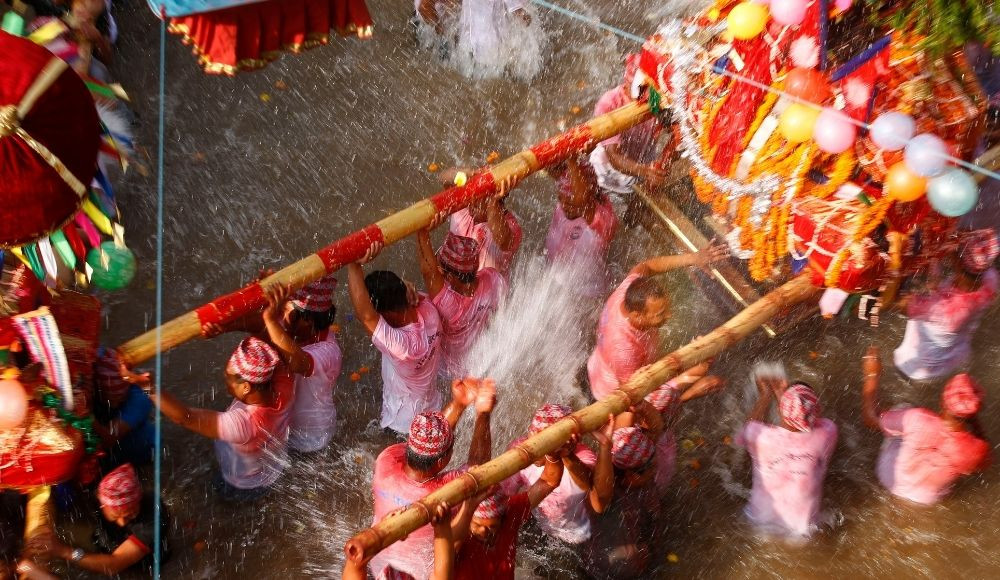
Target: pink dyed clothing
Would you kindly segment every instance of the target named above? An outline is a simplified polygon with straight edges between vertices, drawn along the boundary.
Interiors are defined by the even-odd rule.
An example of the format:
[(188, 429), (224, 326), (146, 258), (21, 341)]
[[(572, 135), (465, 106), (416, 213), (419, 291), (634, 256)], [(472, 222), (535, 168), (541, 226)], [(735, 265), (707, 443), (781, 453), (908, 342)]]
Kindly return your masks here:
[(291, 413), (289, 444), (295, 450), (303, 452), (317, 451), (327, 445), (335, 432), (337, 412), (333, 399), (333, 395), (342, 366), (342, 351), (332, 334), (326, 338), (301, 348), (313, 361), (312, 373), (308, 376), (295, 375), (296, 394)]
[[(630, 193), (637, 178), (621, 173), (611, 165), (605, 148), (616, 144), (619, 148), (619, 152), (639, 163), (649, 164), (656, 159), (655, 142), (658, 131), (658, 124), (653, 118), (601, 142), (592, 152), (590, 158), (596, 172), (601, 187), (613, 192)], [(595, 106), (594, 116), (604, 115), (633, 101), (620, 85), (603, 94)]]
[(491, 320), (508, 288), (506, 281), (502, 275), (493, 268), (482, 268), (477, 275), (478, 284), (473, 296), (465, 296), (456, 291), (447, 283), (432, 301), (440, 315), (443, 328), (443, 361), (442, 368), (448, 377), (463, 377), (467, 369), (465, 358), (469, 351)]
[(880, 482), (894, 494), (914, 502), (925, 504), (936, 503), (949, 493), (954, 482), (961, 476), (970, 474), (985, 466), (990, 457), (990, 444), (966, 431), (950, 431), (939, 415), (925, 408), (910, 408), (888, 411), (881, 416), (881, 428), (887, 438), (880, 453), (877, 466), (877, 474)]
[(235, 399), (226, 411), (218, 415), (217, 427), (219, 439), (213, 442), (223, 479), (230, 485), (239, 489), (254, 489), (271, 485), (279, 478), (287, 464), (287, 445), (292, 404), (295, 395), (293, 378), (283, 366), (275, 371), (271, 387), (275, 396), (274, 406), (248, 405)]
[[(374, 512), (373, 523), (377, 523), (392, 511), (409, 505), (441, 487), (458, 476), (460, 471), (443, 472), (424, 482), (414, 481), (407, 476), (404, 470), (406, 463), (406, 443), (400, 443), (388, 447), (380, 453), (375, 462), (373, 481)], [(409, 534), (405, 540), (398, 541), (376, 555), (369, 564), (375, 577), (387, 566), (408, 574), (419, 580), (428, 578), (433, 568), (433, 528), (428, 524)]]
[[(568, 470), (564, 470), (560, 485), (535, 508), (534, 513), (537, 522), (545, 533), (569, 544), (581, 544), (589, 539), (591, 529), (588, 505), (588, 492), (579, 487)], [(511, 487), (505, 487), (505, 491), (511, 495), (525, 490), (541, 477), (544, 467), (532, 464), (507, 480)], [(578, 445), (575, 453), (582, 463), (593, 469), (596, 464), (597, 458), (593, 451), (583, 445)]]
[(746, 510), (748, 517), (756, 524), (800, 536), (807, 536), (813, 531), (820, 510), (824, 480), (837, 440), (838, 429), (830, 419), (820, 418), (809, 432), (798, 432), (756, 421), (748, 421), (736, 442), (746, 448), (751, 457), (753, 465), (753, 481), (750, 500)]
[(422, 412), (441, 410), (443, 397), (435, 384), (441, 358), (441, 342), (442, 324), (438, 311), (430, 301), (423, 299), (417, 307), (418, 321), (399, 328), (393, 328), (381, 316), (372, 337), (372, 342), (382, 354), (383, 401), (380, 426), (401, 433), (408, 433), (413, 417)]
[(587, 365), (589, 379), (593, 396), (597, 400), (604, 398), (630, 377), (637, 369), (650, 362), (658, 346), (658, 334), (657, 330), (643, 331), (635, 329), (623, 313), (623, 304), (626, 292), (631, 283), (641, 276), (637, 274), (630, 274), (609, 297), (600, 316), (597, 329), (597, 343)]
[(516, 217), (512, 212), (506, 211), (506, 219), (513, 241), (510, 249), (506, 251), (502, 250), (495, 242), (488, 223), (475, 223), (467, 208), (453, 214), (450, 219), (449, 229), (454, 234), (475, 239), (481, 244), (479, 269), (494, 268), (504, 276), (508, 275), (514, 256), (519, 248), (522, 240), (522, 229)]
[(938, 378), (953, 374), (966, 364), (971, 356), (971, 342), (983, 315), (996, 298), (998, 285), (998, 276), (996, 270), (990, 269), (985, 273), (980, 288), (972, 292), (964, 292), (955, 288), (950, 280), (945, 282), (934, 292), (928, 295), (915, 295), (911, 297), (907, 313), (909, 317), (902, 343), (894, 353), (894, 361), (899, 370), (912, 379), (919, 380)]
[[(610, 201), (602, 196), (596, 207), (593, 221), (588, 224), (583, 216), (571, 220), (566, 217), (560, 204), (556, 205), (546, 240), (546, 257), (549, 262), (562, 261), (574, 265), (578, 277), (573, 285), (583, 297), (595, 298), (605, 295), (608, 289), (608, 282), (606, 261), (608, 250), (617, 226), (617, 219)], [(569, 178), (566, 174), (563, 179), (568, 182)], [(564, 187), (562, 178), (559, 187)]]

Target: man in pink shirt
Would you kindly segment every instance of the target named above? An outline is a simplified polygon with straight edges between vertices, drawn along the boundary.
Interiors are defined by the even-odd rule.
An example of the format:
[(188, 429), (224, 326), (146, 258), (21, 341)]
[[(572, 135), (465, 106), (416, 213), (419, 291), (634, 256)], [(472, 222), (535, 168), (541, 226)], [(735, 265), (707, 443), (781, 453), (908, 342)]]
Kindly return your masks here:
[[(837, 441), (837, 427), (833, 422), (820, 416), (820, 408), (816, 394), (808, 385), (800, 382), (788, 386), (783, 379), (758, 375), (756, 379), (759, 396), (736, 442), (747, 449), (752, 461), (753, 479), (750, 500), (745, 509), (748, 518), (765, 532), (782, 536), (806, 538), (816, 529), (820, 511), (824, 479)], [(777, 400), (782, 424), (772, 425), (765, 422), (772, 400)]]
[(414, 305), (409, 302), (406, 284), (395, 274), (388, 271), (377, 271), (365, 276), (360, 264), (354, 263), (348, 265), (348, 279), (349, 293), (358, 319), (372, 338), (373, 345), (382, 353), (383, 402), (380, 425), (401, 435), (407, 433), (414, 417), (419, 413), (440, 410), (442, 402), (436, 383), (441, 357), (441, 344), (442, 324), (438, 311), (430, 301), (422, 298)]
[(546, 257), (549, 263), (560, 261), (573, 265), (578, 277), (574, 282), (574, 287), (582, 297), (594, 299), (606, 295), (608, 288), (606, 261), (609, 248), (617, 227), (617, 219), (610, 201), (601, 191), (593, 168), (586, 159), (572, 157), (563, 164), (549, 169), (549, 174), (558, 181), (558, 200), (546, 239)]
[(986, 440), (977, 418), (984, 394), (979, 385), (967, 374), (956, 374), (943, 389), (940, 412), (918, 407), (896, 409), (880, 412), (878, 402), (878, 388), (881, 371), (878, 348), (871, 346), (863, 362), (865, 377), (863, 396), (863, 414), (865, 422), (870, 428), (882, 431), (887, 436), (878, 459), (877, 472), (880, 483), (895, 495), (920, 504), (935, 504), (945, 497), (959, 478), (985, 469), (990, 463), (991, 446)]
[[(473, 380), (455, 381), (452, 388), (453, 399), (444, 412), (422, 413), (416, 416), (412, 422), (406, 442), (389, 446), (376, 459), (373, 481), (374, 513), (373, 523), (377, 523), (394, 511), (405, 508), (457, 477), (460, 471), (444, 471), (451, 458), (454, 440), (453, 431), (465, 408), (475, 402), (476, 418), (469, 454), (469, 465), (477, 465), (489, 459), (491, 447), (490, 428), (490, 417), (495, 401), (495, 384), (489, 379), (482, 381)], [(430, 577), (434, 559), (434, 536), (431, 526), (424, 526), (377, 554), (368, 564), (375, 578), (390, 577), (395, 573), (405, 573), (418, 580)]]
[(905, 298), (908, 320), (903, 340), (894, 353), (894, 361), (898, 369), (910, 379), (927, 380), (949, 376), (967, 364), (972, 352), (972, 339), (983, 315), (995, 300), (1000, 283), (997, 272), (993, 266), (1000, 252), (1000, 244), (993, 228), (962, 233), (959, 250), (952, 258), (952, 275), (940, 283), (928, 293), (915, 294)]
[[(601, 462), (600, 473), (611, 474), (611, 453), (610, 446), (601, 447), (599, 456), (579, 442), (578, 438), (574, 438), (555, 455), (561, 458), (564, 468), (559, 484), (534, 510), (535, 519), (545, 533), (569, 545), (580, 545), (591, 538), (591, 514), (603, 512), (613, 493), (613, 477), (595, 480), (593, 472)], [(570, 408), (564, 405), (546, 404), (536, 411), (529, 428), (529, 435), (534, 435), (572, 413)], [(546, 464), (543, 458), (504, 482), (505, 493), (512, 496), (526, 489), (540, 478)], [(524, 440), (520, 439), (511, 444), (513, 448)]]
[[(656, 139), (660, 131), (659, 121), (650, 119), (598, 144), (591, 153), (590, 159), (595, 169), (601, 187), (608, 191), (618, 193), (630, 199), (635, 184), (641, 180), (654, 189), (663, 186), (669, 171), (659, 163), (656, 145)], [(639, 56), (634, 54), (627, 57), (623, 83), (604, 93), (595, 106), (594, 116), (600, 116), (627, 105), (640, 97), (642, 88), (637, 79)]]
[(294, 397), (294, 384), (292, 376), (272, 346), (255, 337), (247, 337), (237, 346), (225, 369), (226, 386), (234, 400), (225, 412), (189, 407), (168, 393), (150, 396), (168, 419), (191, 431), (215, 440), (215, 448), (222, 476), (216, 482), (216, 489), (224, 499), (238, 501), (254, 499), (265, 494), (282, 473), (287, 461), (287, 446), (290, 412)]
[(492, 267), (478, 268), (480, 244), (474, 239), (459, 236), (449, 232), (436, 256), (431, 245), (429, 230), (424, 229), (417, 234), (418, 257), (422, 274), (432, 302), (440, 314), (443, 328), (442, 348), (443, 352), (443, 370), (449, 378), (465, 376), (467, 368), (466, 355), (490, 322), (507, 290), (507, 283), (503, 276)]
[(503, 199), (513, 186), (509, 180), (499, 185), (497, 194), (489, 198), (474, 201), (466, 208), (451, 215), (449, 229), (451, 233), (476, 240), (480, 245), (479, 268), (493, 268), (506, 277), (509, 273), (514, 257), (522, 242), (522, 229), (516, 216), (505, 207)]
[(670, 317), (670, 301), (666, 291), (655, 276), (683, 267), (705, 267), (727, 256), (726, 246), (713, 243), (696, 253), (651, 258), (635, 266), (606, 302), (598, 322), (596, 347), (586, 363), (592, 394), (595, 400), (603, 399), (631, 377), (636, 370), (653, 361), (659, 345), (659, 329)]
[(304, 287), (290, 296), (286, 288), (274, 287), (268, 294), (269, 306), (261, 313), (267, 335), (287, 365), (295, 380), (295, 401), (292, 408), (289, 438), (289, 446), (294, 450), (306, 453), (320, 450), (328, 444), (336, 429), (336, 408), (332, 397), (342, 367), (342, 354), (335, 336), (328, 331), (337, 314), (332, 295), (338, 281), (330, 275)]

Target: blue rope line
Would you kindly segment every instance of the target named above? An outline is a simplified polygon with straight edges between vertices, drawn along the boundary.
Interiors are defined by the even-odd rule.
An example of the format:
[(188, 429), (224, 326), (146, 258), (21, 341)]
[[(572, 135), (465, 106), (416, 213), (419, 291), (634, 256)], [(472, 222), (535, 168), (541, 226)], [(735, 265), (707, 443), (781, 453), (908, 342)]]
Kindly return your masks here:
[[(157, 163), (156, 277), (155, 286), (155, 298), (156, 350), (154, 370), (155, 397), (160, 398), (162, 377), (162, 355), (161, 351), (162, 329), (163, 246), (164, 228), (163, 224), (164, 206), (164, 158), (165, 140), (164, 135), (166, 56), (166, 21), (165, 8), (161, 5), (158, 102)], [(162, 428), (162, 414), (156, 411), (154, 434), (154, 557), (152, 578), (156, 580), (160, 579), (161, 559), (161, 522)], [(160, 407), (158, 399), (156, 408)]]
[(609, 31), (623, 38), (643, 44), (646, 39), (613, 26), (603, 23), (599, 19), (592, 17), (588, 17), (544, 0), (530, 0), (534, 3), (569, 17), (586, 23), (601, 29)]

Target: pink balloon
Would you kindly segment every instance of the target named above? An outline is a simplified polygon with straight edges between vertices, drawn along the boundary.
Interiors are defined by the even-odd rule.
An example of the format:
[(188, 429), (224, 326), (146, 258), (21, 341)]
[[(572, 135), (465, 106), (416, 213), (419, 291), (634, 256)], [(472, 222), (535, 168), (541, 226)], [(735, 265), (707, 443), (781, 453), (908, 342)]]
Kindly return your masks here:
[(808, 6), (808, 0), (770, 0), (770, 14), (774, 21), (780, 24), (788, 26), (798, 25), (804, 20)]
[(11, 429), (20, 426), (24, 421), (27, 411), (27, 397), (23, 386), (18, 380), (5, 379), (0, 381), (0, 430)]
[(853, 0), (835, 0), (834, 4), (837, 10), (841, 12), (844, 12), (851, 8), (853, 4)]
[(813, 137), (819, 148), (825, 152), (835, 154), (841, 153), (849, 149), (855, 142), (857, 131), (855, 125), (849, 122), (842, 113), (825, 107), (818, 117), (814, 126)]

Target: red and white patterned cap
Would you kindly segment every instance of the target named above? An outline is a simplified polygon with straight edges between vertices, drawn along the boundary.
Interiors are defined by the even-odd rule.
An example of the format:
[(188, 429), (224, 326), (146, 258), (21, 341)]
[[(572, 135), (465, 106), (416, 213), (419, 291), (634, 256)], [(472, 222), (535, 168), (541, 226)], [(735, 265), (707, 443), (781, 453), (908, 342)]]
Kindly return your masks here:
[(481, 502), (476, 508), (474, 512), (473, 517), (477, 519), (499, 519), (506, 513), (509, 502), (508, 496), (501, 490), (490, 496)]
[(953, 377), (945, 386), (942, 393), (942, 405), (945, 410), (952, 415), (959, 418), (969, 418), (978, 413), (981, 408), (982, 400), (985, 395), (983, 390), (977, 382), (969, 375), (964, 372)]
[(437, 254), (438, 259), (443, 267), (457, 273), (475, 274), (478, 270), (480, 246), (479, 242), (472, 238), (457, 235), (449, 232)]
[(673, 413), (679, 406), (681, 399), (681, 391), (675, 388), (676, 382), (672, 380), (657, 388), (645, 397), (645, 400), (651, 404), (659, 413), (664, 414)]
[(98, 487), (97, 495), (102, 507), (118, 508), (132, 505), (140, 502), (142, 495), (141, 485), (135, 470), (130, 463), (126, 463), (109, 472), (101, 481)]
[(255, 384), (267, 383), (271, 378), (280, 360), (279, 354), (271, 345), (255, 337), (247, 337), (237, 346), (228, 363), (228, 370), (250, 383)]
[(572, 412), (571, 408), (565, 405), (549, 403), (544, 405), (536, 411), (529, 427), (529, 433), (533, 435), (554, 424), (563, 418), (571, 414)]
[(997, 239), (996, 232), (991, 228), (986, 228), (965, 233), (962, 237), (960, 248), (960, 254), (963, 266), (967, 271), (973, 274), (980, 274), (992, 266), (1000, 253), (1000, 243)]
[(453, 443), (453, 433), (450, 425), (442, 413), (438, 412), (425, 412), (414, 417), (410, 427), (407, 443), (408, 447), (416, 454), (427, 457), (437, 457), (442, 455), (450, 449)]
[(95, 373), (99, 389), (103, 395), (109, 397), (122, 396), (128, 391), (130, 384), (121, 377), (120, 360), (116, 352), (110, 349), (105, 349), (96, 360), (95, 367)]
[(784, 391), (779, 402), (779, 412), (786, 422), (800, 431), (809, 432), (820, 414), (821, 410), (816, 393), (807, 385), (800, 383), (795, 383)]
[(614, 431), (612, 438), (612, 461), (615, 467), (627, 470), (637, 468), (647, 463), (652, 458), (655, 448), (653, 441), (640, 429), (636, 427), (625, 427)]
[(337, 279), (330, 275), (328, 275), (305, 286), (293, 294), (290, 300), (294, 307), (301, 310), (316, 312), (325, 312), (329, 310), (333, 307), (333, 293), (337, 285)]

